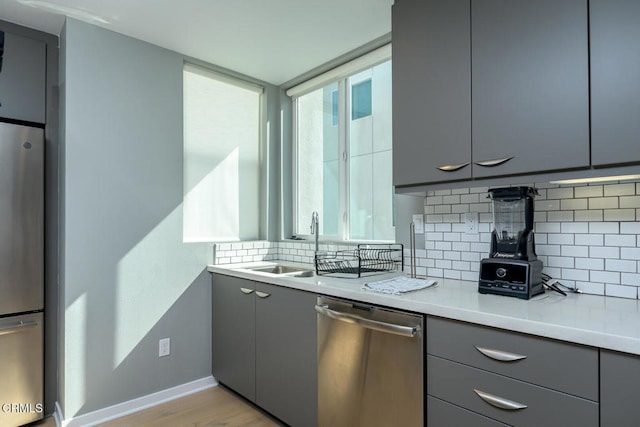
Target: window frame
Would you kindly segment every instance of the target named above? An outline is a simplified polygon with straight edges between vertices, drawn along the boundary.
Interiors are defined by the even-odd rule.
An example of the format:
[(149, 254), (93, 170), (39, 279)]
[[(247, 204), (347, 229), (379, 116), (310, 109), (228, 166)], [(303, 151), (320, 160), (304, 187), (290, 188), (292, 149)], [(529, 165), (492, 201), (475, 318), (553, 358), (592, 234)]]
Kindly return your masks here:
[[(292, 194), (292, 230), (295, 236), (311, 239), (316, 236), (310, 235), (310, 228), (305, 227), (304, 223), (299, 224), (299, 180), (298, 146), (299, 138), (298, 125), (299, 117), (298, 98), (336, 82), (338, 86), (338, 149), (339, 153), (338, 172), (338, 233), (329, 235), (320, 230), (319, 240), (349, 243), (389, 243), (395, 240), (373, 240), (351, 239), (349, 230), (350, 220), (349, 214), (350, 188), (349, 182), (350, 170), (350, 136), (349, 125), (351, 118), (351, 101), (352, 93), (345, 93), (352, 90), (349, 80), (353, 75), (391, 60), (391, 45), (388, 44), (335, 68), (328, 72), (304, 82), (286, 91), (292, 102)], [(308, 212), (310, 226), (312, 212)]]

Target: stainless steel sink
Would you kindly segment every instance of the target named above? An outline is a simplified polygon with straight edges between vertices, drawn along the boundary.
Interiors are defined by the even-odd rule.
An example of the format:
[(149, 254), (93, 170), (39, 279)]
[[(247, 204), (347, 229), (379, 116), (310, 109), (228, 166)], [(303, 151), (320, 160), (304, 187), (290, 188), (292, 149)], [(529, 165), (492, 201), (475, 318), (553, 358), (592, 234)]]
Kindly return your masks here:
[(265, 266), (261, 267), (251, 268), (252, 271), (261, 272), (280, 275), (286, 274), (297, 273), (291, 275), (298, 277), (309, 277), (313, 276), (313, 271), (305, 268), (288, 266), (278, 264), (278, 265)]

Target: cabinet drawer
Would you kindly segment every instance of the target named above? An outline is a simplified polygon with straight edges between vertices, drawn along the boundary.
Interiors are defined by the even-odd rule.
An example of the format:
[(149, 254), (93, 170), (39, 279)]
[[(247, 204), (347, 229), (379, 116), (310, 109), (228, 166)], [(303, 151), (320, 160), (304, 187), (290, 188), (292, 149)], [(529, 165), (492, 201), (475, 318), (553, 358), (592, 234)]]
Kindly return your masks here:
[(508, 425), (491, 419), (484, 416), (454, 405), (432, 396), (427, 396), (427, 427), (434, 427), (459, 426), (489, 427), (508, 427)]
[[(594, 348), (485, 327), (430, 316), (427, 321), (427, 353), (461, 363), (592, 400), (598, 401), (598, 351)], [(514, 360), (500, 360), (511, 356)]]
[[(598, 426), (599, 418), (599, 408), (596, 402), (580, 398), (471, 367), (433, 356), (427, 356), (427, 390), (428, 394), (486, 416), (519, 427), (559, 426), (568, 427), (572, 426), (581, 427)], [(488, 402), (492, 397), (506, 399), (512, 403), (524, 405), (521, 409), (503, 409), (495, 406)], [(490, 394), (483, 399), (479, 393)]]

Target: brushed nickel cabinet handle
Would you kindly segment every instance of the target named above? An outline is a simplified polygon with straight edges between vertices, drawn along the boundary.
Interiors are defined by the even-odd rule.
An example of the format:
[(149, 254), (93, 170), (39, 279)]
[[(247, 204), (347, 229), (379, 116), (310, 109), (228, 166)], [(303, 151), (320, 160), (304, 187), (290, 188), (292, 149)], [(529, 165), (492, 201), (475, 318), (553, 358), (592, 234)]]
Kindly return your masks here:
[(486, 167), (493, 167), (498, 166), (514, 158), (515, 157), (505, 157), (507, 158), (503, 158), (474, 162), (476, 165)]
[(471, 163), (467, 162), (466, 163), (456, 164), (438, 166), (437, 169), (438, 169), (445, 172), (453, 172), (461, 169), (469, 165)]
[(247, 288), (241, 287), (240, 289), (242, 293), (246, 294), (250, 294), (255, 291), (254, 290)]
[(474, 346), (478, 351), (489, 358), (503, 362), (511, 362), (521, 360), (527, 358), (527, 356), (514, 353), (507, 352), (499, 350), (482, 347)]
[(474, 388), (474, 392), (482, 399), (489, 404), (495, 407), (502, 409), (513, 411), (525, 409), (527, 408), (527, 405), (517, 402), (484, 392)]
[(256, 295), (261, 298), (266, 298), (270, 296), (270, 294), (268, 293), (263, 292), (259, 291), (256, 291)]

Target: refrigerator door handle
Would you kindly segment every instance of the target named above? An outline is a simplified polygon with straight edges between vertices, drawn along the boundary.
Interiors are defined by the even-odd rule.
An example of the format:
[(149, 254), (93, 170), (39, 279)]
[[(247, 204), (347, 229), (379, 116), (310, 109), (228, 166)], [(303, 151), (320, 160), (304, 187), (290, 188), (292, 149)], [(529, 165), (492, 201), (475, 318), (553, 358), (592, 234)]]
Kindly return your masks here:
[(0, 335), (4, 335), (18, 332), (38, 326), (38, 322), (34, 321), (21, 321), (21, 322), (0, 326)]

